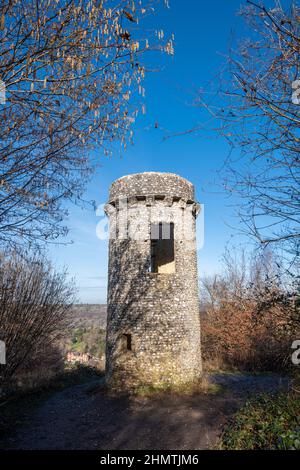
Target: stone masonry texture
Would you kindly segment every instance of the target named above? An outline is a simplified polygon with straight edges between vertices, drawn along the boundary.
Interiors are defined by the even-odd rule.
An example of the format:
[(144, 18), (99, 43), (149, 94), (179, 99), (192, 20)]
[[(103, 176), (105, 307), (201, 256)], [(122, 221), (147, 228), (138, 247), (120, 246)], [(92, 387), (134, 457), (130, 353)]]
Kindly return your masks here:
[[(111, 185), (109, 199), (105, 209), (110, 219), (107, 337), (106, 352), (106, 379), (109, 386), (116, 389), (129, 389), (143, 385), (159, 386), (187, 383), (197, 380), (202, 373), (200, 339), (200, 328), (195, 224), (199, 206), (195, 201), (194, 188), (190, 182), (177, 175), (169, 173), (148, 172), (125, 176), (117, 180)], [(170, 263), (170, 272), (151, 272), (151, 238), (153, 238), (153, 227), (159, 224), (174, 227), (174, 264)]]

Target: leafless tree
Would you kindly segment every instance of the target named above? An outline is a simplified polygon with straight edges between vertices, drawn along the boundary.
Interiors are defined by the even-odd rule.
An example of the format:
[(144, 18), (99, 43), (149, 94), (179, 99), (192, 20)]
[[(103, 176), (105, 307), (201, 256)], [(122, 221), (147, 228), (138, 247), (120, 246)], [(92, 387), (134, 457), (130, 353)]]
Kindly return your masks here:
[[(249, 26), (245, 34), (246, 38), (238, 43), (234, 41), (227, 59), (227, 65), (213, 85), (213, 93), (208, 100), (207, 90), (199, 92), (197, 103), (209, 112), (213, 122), (213, 128), (221, 133), (231, 145), (230, 155), (224, 164), (225, 172), (225, 186), (228, 191), (239, 194), (243, 198), (240, 215), (246, 227), (246, 231), (257, 238), (263, 244), (273, 244), (280, 245), (297, 257), (300, 249), (300, 125), (300, 61), (300, 7), (291, 1), (289, 9), (284, 9), (278, 0), (274, 2), (273, 8), (267, 8), (262, 3), (248, 0), (240, 13)], [(216, 91), (216, 82), (220, 83)]]
[(130, 126), (135, 119), (138, 111), (137, 101), (133, 98), (137, 91), (143, 94), (142, 82), (145, 72), (143, 57), (147, 49), (158, 49), (173, 54), (172, 40), (162, 40), (163, 32), (144, 32), (140, 25), (140, 19), (152, 13), (157, 1), (107, 0), (0, 0), (0, 70), (1, 98), (6, 92), (6, 101), (0, 105), (0, 242), (14, 245), (20, 241), (35, 242), (54, 239), (65, 231), (61, 224), (65, 214), (61, 203), (65, 200), (79, 201), (84, 185), (95, 165), (95, 159), (90, 158), (88, 153), (92, 148), (109, 150), (112, 142), (117, 141), (125, 144), (131, 134)]
[(67, 281), (65, 272), (59, 273), (55, 272), (46, 260), (38, 257), (25, 258), (23, 254), (14, 253), (10, 255), (0, 255), (0, 339), (5, 342), (6, 350), (6, 365), (0, 365), (0, 377), (3, 383), (7, 383), (23, 364), (33, 356), (37, 356), (39, 351), (44, 349), (45, 345), (55, 344), (64, 332), (69, 320), (68, 316), (74, 301), (74, 287), (71, 281)]

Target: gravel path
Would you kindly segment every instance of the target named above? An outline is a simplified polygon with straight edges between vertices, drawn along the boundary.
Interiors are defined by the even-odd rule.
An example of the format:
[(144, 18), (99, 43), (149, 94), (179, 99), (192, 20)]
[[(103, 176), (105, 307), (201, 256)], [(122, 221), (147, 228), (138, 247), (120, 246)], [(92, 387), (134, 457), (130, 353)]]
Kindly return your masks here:
[(23, 423), (12, 436), (0, 442), (0, 449), (144, 449), (167, 450), (174, 449), (208, 449), (215, 444), (222, 428), (225, 423), (249, 396), (263, 392), (271, 392), (288, 387), (288, 380), (275, 375), (261, 375), (257, 376), (245, 375), (217, 374), (210, 377), (212, 381), (223, 386), (221, 393), (191, 396), (166, 395), (158, 397), (130, 399), (126, 397), (115, 397), (110, 395), (95, 382), (83, 385), (77, 385), (55, 393), (25, 418)]

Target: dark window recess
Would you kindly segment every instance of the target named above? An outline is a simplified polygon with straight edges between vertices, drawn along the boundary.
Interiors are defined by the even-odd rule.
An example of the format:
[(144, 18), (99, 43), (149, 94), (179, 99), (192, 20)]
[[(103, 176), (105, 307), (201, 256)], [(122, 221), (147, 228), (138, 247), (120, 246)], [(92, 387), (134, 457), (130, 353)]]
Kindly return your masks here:
[(152, 273), (164, 273), (169, 274), (175, 272), (175, 263), (174, 240), (174, 223), (164, 223), (160, 223), (151, 225), (151, 264), (150, 268)]
[(132, 339), (131, 334), (123, 334), (121, 340), (121, 347), (122, 351), (126, 352), (127, 351), (131, 351), (132, 349)]

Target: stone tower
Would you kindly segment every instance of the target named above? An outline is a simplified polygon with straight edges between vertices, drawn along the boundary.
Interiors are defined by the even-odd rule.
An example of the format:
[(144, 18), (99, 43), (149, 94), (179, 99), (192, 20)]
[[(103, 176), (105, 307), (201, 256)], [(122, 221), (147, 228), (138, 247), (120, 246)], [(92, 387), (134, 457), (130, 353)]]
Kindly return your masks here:
[(195, 229), (195, 220), (200, 207), (195, 201), (193, 184), (181, 177), (170, 173), (147, 172), (125, 176), (117, 180), (111, 185), (109, 199), (105, 209), (110, 220), (107, 339), (106, 352), (106, 380), (111, 387), (124, 389), (146, 384), (157, 386), (191, 382), (201, 375), (200, 329)]

